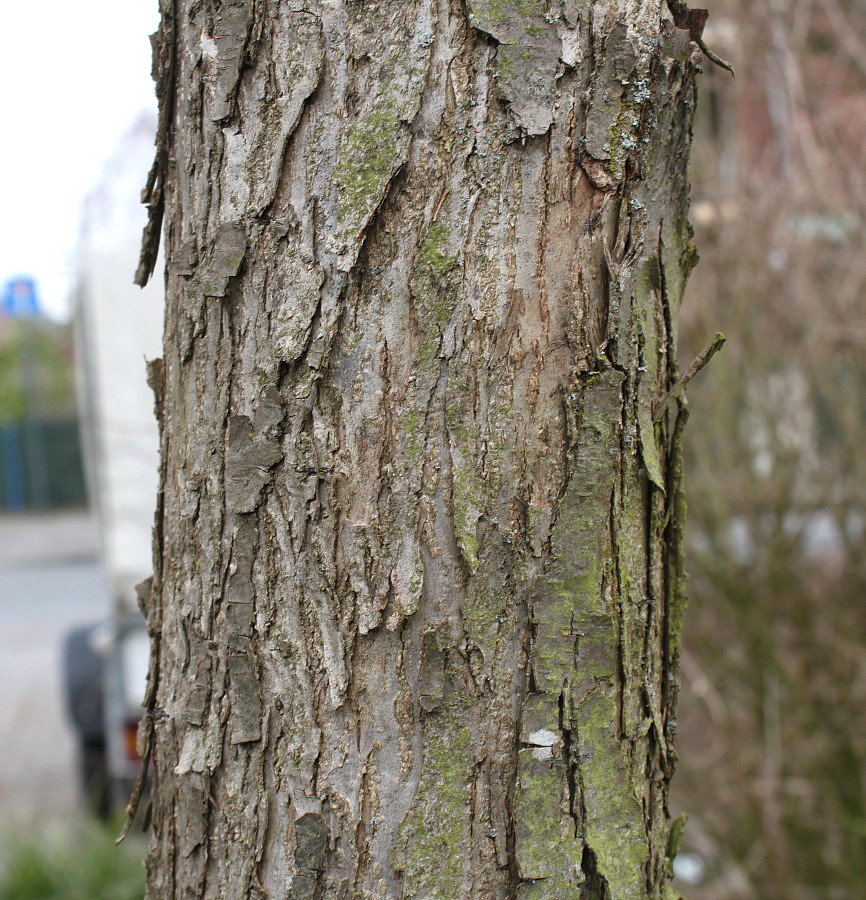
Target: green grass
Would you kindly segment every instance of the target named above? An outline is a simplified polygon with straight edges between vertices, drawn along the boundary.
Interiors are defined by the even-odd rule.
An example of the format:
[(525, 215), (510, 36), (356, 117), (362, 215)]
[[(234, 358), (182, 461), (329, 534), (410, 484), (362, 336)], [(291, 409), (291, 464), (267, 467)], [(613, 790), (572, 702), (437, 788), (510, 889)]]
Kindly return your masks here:
[(0, 865), (0, 900), (141, 900), (145, 890), (145, 874), (141, 859), (144, 850), (140, 842), (115, 846), (118, 829), (87, 823), (78, 833), (63, 841), (53, 838), (42, 840), (17, 837), (5, 840)]

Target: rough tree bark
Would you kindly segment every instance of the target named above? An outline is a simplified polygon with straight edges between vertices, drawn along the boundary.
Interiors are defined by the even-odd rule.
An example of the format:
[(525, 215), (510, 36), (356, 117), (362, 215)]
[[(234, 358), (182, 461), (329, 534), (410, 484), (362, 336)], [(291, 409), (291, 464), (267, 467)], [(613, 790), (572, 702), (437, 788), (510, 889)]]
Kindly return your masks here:
[(154, 651), (142, 741), (154, 747), (149, 898), (636, 898), (665, 896), (669, 863), (667, 785), (673, 769), (678, 640), (682, 609), (680, 432), (685, 419), (682, 401), (662, 413), (652, 407), (677, 379), (675, 316), (691, 264), (687, 170), (695, 86), (688, 31), (675, 25), (664, 0), (307, 0), (164, 0), (154, 62), (162, 113), (156, 163), (146, 193), (151, 213), (138, 280), (149, 276), (163, 219), (168, 263), (165, 357), (150, 366), (162, 427), (162, 479), (152, 591), (143, 590)]

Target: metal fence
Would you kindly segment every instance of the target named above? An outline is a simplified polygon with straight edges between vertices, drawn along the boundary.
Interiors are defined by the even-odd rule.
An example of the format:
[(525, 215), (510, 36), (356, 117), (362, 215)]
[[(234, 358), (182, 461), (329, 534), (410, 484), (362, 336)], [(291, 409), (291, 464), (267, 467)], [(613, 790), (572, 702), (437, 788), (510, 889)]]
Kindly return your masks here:
[(8, 421), (0, 423), (0, 509), (9, 511), (46, 509), (86, 504), (87, 499), (80, 438), (77, 421), (31, 419), (23, 421)]

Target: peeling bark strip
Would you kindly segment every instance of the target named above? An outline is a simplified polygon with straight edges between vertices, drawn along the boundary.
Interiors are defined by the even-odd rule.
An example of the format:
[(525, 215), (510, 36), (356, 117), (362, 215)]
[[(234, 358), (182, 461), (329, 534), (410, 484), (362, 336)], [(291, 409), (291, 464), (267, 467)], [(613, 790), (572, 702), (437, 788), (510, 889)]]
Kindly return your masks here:
[[(682, 396), (661, 409), (677, 381), (675, 317), (694, 256), (690, 241), (686, 168), (694, 94), (688, 37), (661, 0), (567, 0), (559, 6), (534, 0), (391, 0), (294, 4), (280, 0), (164, 0), (156, 74), (162, 111), (157, 168), (147, 191), (154, 217), (164, 204), (168, 267), (165, 362), (151, 367), (162, 424), (162, 486), (149, 623), (155, 638), (150, 716), (155, 774), (148, 894), (150, 898), (272, 897), (387, 900), (628, 900), (663, 897), (668, 870), (667, 786), (674, 765), (676, 680), (682, 608), (680, 440), (686, 412)], [(152, 228), (142, 258), (152, 263)]]

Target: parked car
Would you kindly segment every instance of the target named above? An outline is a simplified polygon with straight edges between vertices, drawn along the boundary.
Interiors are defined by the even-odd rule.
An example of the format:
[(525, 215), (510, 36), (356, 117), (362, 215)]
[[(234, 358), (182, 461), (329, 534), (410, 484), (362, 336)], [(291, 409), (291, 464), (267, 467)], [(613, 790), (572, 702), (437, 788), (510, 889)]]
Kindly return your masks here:
[(73, 629), (66, 636), (63, 649), (63, 681), (68, 714), (78, 737), (79, 768), (82, 793), (92, 811), (100, 817), (106, 817), (126, 804), (141, 763), (137, 748), (137, 730), (142, 713), (141, 702), (146, 681), (149, 649), (147, 633), (142, 618), (130, 618), (117, 624), (107, 620)]

